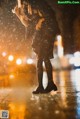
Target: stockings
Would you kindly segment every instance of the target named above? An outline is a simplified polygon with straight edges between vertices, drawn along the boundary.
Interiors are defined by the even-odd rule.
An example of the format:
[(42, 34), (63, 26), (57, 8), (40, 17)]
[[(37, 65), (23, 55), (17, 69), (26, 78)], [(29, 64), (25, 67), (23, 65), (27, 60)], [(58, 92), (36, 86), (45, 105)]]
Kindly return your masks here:
[(39, 58), (37, 63), (37, 67), (38, 79), (39, 86), (42, 87), (44, 85), (42, 85), (43, 71), (43, 64), (42, 66), (43, 62), (44, 61), (47, 74), (48, 78), (48, 83), (51, 82), (53, 82), (52, 67), (50, 60), (46, 58), (43, 60), (40, 58)]

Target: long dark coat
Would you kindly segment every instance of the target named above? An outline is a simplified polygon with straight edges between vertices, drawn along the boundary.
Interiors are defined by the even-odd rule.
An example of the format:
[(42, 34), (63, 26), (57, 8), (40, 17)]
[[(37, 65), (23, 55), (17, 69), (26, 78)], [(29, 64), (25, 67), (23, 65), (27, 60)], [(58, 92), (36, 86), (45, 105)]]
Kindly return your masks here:
[(33, 29), (33, 33), (34, 31), (33, 36), (32, 47), (35, 53), (40, 57), (44, 59), (45, 58), (53, 58), (53, 46), (55, 38), (56, 35), (59, 34), (60, 34), (60, 30), (58, 26), (57, 20), (56, 19), (56, 15), (55, 13), (45, 1), (46, 0), (29, 0), (32, 7), (32, 9), (36, 9), (40, 11), (42, 15), (42, 16), (45, 20), (42, 24), (41, 28), (38, 30), (35, 29), (36, 25), (38, 22), (40, 18), (41, 17), (36, 14), (33, 14), (32, 17), (33, 20), (31, 22), (30, 28)]

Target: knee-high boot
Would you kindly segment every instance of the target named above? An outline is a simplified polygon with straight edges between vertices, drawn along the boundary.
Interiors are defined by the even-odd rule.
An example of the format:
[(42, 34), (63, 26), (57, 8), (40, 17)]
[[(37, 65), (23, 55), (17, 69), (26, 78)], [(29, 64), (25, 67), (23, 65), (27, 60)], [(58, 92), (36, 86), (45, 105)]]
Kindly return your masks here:
[(33, 91), (33, 94), (44, 93), (44, 90), (42, 82), (43, 74), (43, 68), (42, 64), (43, 62), (40, 58), (37, 63), (37, 69), (38, 81), (38, 86), (36, 90), (37, 91)]
[(52, 90), (56, 91), (57, 90), (57, 86), (54, 84), (52, 71), (52, 67), (51, 63), (49, 59), (45, 59), (45, 65), (48, 78), (48, 85), (45, 91), (46, 91), (46, 93), (53, 91)]
[(43, 87), (42, 83), (43, 73), (43, 68), (42, 63), (43, 61), (42, 60), (38, 60), (37, 66), (37, 70), (38, 80), (39, 87), (42, 88)]

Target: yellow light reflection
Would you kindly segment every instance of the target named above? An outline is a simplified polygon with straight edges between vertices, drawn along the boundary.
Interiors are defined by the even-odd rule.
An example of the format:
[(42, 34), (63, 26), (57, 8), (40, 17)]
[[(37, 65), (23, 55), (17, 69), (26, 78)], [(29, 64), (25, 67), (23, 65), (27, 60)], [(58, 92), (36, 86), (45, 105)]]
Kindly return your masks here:
[(75, 85), (74, 84), (75, 87), (79, 92), (80, 88), (80, 69), (76, 69), (74, 72), (75, 83), (74, 81)]
[(28, 111), (26, 109), (26, 105), (25, 104), (11, 103), (9, 105), (10, 116), (11, 118), (9, 119), (24, 119), (25, 118), (25, 114), (29, 115), (28, 114)]
[(63, 101), (62, 101), (64, 106), (67, 107), (67, 102), (66, 104), (67, 100), (66, 102), (66, 95), (67, 97), (66, 92), (66, 86), (65, 79), (66, 81), (65, 76), (66, 78), (65, 74), (66, 76), (66, 72), (62, 71), (60, 73), (60, 87), (61, 93), (61, 97)]

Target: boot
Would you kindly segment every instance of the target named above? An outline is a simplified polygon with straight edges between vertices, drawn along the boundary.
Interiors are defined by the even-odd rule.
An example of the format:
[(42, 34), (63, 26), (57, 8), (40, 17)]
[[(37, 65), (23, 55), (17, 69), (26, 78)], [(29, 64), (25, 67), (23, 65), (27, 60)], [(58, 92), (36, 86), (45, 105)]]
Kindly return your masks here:
[(38, 86), (36, 90), (31, 93), (35, 94), (39, 94), (42, 93), (40, 94), (45, 93), (45, 91), (43, 87)]
[(53, 69), (51, 63), (49, 59), (45, 59), (45, 64), (48, 78), (48, 85), (46, 89), (45, 88), (45, 93), (48, 93), (52, 91), (52, 90), (57, 91), (57, 86), (54, 84), (53, 79), (53, 73), (52, 75)]
[(44, 93), (45, 90), (44, 90), (42, 82), (43, 74), (43, 70), (42, 61), (43, 63), (42, 59), (39, 59), (37, 65), (37, 69), (38, 79), (38, 83), (39, 85), (36, 90), (31, 93), (35, 94)]
[(50, 83), (49, 81), (47, 88), (45, 89), (45, 93), (48, 93), (54, 90), (55, 91), (57, 91), (57, 86), (51, 81)]

